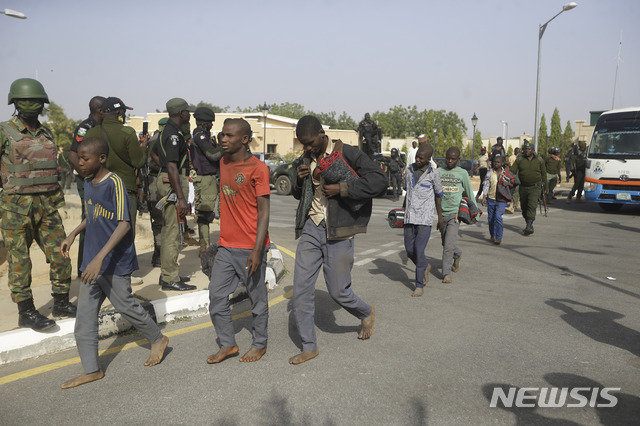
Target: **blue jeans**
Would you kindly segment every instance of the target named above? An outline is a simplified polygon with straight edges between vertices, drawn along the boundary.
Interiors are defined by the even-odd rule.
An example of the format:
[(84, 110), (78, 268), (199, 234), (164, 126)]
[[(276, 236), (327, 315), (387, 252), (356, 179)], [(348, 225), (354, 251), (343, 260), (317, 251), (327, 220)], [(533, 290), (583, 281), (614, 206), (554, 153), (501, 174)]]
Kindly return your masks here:
[(404, 224), (404, 243), (408, 258), (416, 265), (415, 282), (416, 287), (420, 288), (424, 287), (424, 274), (428, 266), (428, 262), (425, 254), (425, 250), (430, 237), (432, 226), (409, 224)]
[(503, 236), (503, 216), (507, 204), (503, 202), (499, 202), (495, 200), (489, 198), (487, 202), (488, 210), (488, 220), (490, 235), (496, 239), (501, 240)]

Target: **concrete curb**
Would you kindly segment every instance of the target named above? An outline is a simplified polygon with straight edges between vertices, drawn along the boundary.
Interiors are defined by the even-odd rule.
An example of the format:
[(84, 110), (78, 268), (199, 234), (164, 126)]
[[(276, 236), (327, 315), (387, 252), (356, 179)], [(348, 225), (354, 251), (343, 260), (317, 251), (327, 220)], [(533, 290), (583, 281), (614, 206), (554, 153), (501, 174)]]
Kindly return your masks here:
[[(56, 326), (47, 332), (36, 332), (30, 329), (23, 328), (0, 333), (0, 365), (33, 358), (67, 349), (75, 346), (74, 330), (75, 324), (75, 319), (65, 319), (56, 322)], [(202, 290), (195, 292), (178, 295), (141, 304), (157, 323), (172, 321), (177, 318), (193, 318), (208, 315), (209, 295), (208, 290)], [(110, 311), (99, 314), (99, 338), (105, 338), (132, 328), (131, 324), (114, 311)], [(281, 253), (273, 243), (270, 250), (271, 256), (267, 266), (266, 280), (269, 291), (273, 290), (284, 273), (284, 262)], [(244, 299), (245, 289), (241, 289), (229, 297), (233, 304)]]

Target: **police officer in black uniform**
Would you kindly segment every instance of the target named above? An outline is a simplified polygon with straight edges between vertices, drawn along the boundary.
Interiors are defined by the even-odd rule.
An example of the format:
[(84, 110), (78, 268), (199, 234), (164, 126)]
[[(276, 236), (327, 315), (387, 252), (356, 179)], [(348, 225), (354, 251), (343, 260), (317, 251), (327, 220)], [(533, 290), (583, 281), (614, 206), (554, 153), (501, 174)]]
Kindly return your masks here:
[(174, 290), (181, 291), (194, 290), (196, 286), (185, 284), (179, 275), (179, 270), (177, 260), (180, 247), (180, 232), (178, 218), (184, 219), (188, 212), (188, 206), (187, 202), (189, 169), (188, 149), (183, 132), (189, 133), (188, 128), (190, 117), (190, 108), (187, 102), (181, 98), (172, 98), (165, 104), (170, 118), (162, 132), (162, 136), (155, 150), (158, 156), (161, 169), (158, 178), (158, 198), (167, 197), (171, 192), (177, 197), (175, 203), (169, 202), (163, 207), (163, 225), (161, 235), (161, 272), (159, 283), (163, 290)]
[[(79, 158), (77, 153), (79, 145), (83, 140), (87, 132), (92, 128), (101, 124), (104, 117), (104, 112), (102, 108), (102, 104), (106, 98), (102, 96), (94, 96), (89, 103), (90, 113), (87, 119), (81, 122), (74, 132), (69, 154), (69, 161), (74, 169), (77, 173), (76, 178), (77, 189), (81, 200), (81, 204), (82, 212), (81, 217), (83, 221), (85, 217), (84, 194), (84, 176), (82, 176), (79, 167)], [(82, 264), (83, 258), (84, 237), (85, 232), (83, 231), (79, 234), (78, 253), (78, 262), (77, 264), (78, 272)]]
[(375, 150), (375, 140), (378, 136), (378, 132), (376, 123), (371, 120), (369, 113), (366, 113), (364, 119), (359, 124), (358, 128), (360, 149), (372, 159), (373, 159), (373, 154)]

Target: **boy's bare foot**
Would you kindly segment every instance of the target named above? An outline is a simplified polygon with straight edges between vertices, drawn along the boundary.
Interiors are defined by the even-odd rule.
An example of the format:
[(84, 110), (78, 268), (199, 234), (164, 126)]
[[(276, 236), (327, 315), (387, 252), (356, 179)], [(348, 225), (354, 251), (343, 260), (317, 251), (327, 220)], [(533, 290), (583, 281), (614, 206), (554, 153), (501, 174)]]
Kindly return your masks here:
[(241, 357), (239, 361), (242, 362), (254, 362), (260, 360), (262, 356), (266, 353), (266, 347), (261, 349), (254, 348), (252, 347), (246, 354)]
[(207, 364), (214, 364), (218, 363), (231, 356), (238, 355), (239, 349), (237, 345), (232, 346), (234, 347), (228, 348), (221, 348), (217, 353), (210, 355), (207, 359)]
[(319, 352), (318, 348), (314, 351), (304, 351), (294, 356), (289, 359), (289, 363), (295, 365), (303, 363), (314, 358), (318, 356)]
[(421, 287), (416, 287), (414, 291), (411, 296), (414, 297), (421, 297), (424, 293), (424, 289)]
[(452, 272), (458, 272), (458, 271), (460, 268), (461, 256), (458, 256), (460, 257), (454, 259), (452, 267)]
[(83, 374), (72, 379), (68, 380), (61, 385), (61, 389), (67, 389), (79, 386), (80, 385), (92, 382), (104, 378), (104, 373), (100, 370), (89, 374)]
[(375, 310), (373, 306), (371, 306), (372, 310), (370, 315), (362, 320), (361, 325), (361, 329), (358, 335), (358, 338), (364, 340), (369, 339), (373, 333), (375, 317)]
[(431, 269), (431, 265), (429, 263), (424, 273), (423, 279), (423, 283), (426, 284), (428, 283), (430, 278), (429, 275)]
[(448, 284), (452, 283), (452, 279), (451, 275), (445, 275), (443, 278), (442, 283), (444, 283)]
[(150, 355), (148, 359), (144, 364), (144, 366), (153, 366), (158, 364), (162, 361), (164, 353), (169, 341), (168, 337), (163, 336), (161, 340), (151, 345), (151, 351)]

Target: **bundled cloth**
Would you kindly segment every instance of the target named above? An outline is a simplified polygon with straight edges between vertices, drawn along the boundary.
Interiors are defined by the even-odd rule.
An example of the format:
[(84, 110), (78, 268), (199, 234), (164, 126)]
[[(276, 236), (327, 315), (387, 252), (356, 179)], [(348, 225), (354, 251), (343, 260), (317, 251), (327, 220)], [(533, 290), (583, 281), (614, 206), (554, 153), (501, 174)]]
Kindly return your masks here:
[[(342, 182), (346, 182), (348, 183), (357, 181), (359, 177), (358, 175), (344, 159), (341, 153), (335, 150), (332, 154), (322, 159), (318, 164), (317, 169), (326, 184), (338, 184)], [(353, 211), (357, 211), (365, 205), (366, 200), (356, 200), (348, 198), (340, 198)]]
[(471, 224), (473, 220), (477, 218), (482, 215), (482, 211), (479, 210), (475, 203), (469, 200), (469, 198), (466, 193), (466, 191), (463, 191), (462, 197), (459, 209), (458, 216), (458, 220), (463, 223), (467, 224)]

